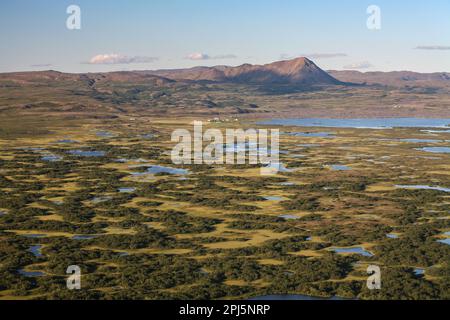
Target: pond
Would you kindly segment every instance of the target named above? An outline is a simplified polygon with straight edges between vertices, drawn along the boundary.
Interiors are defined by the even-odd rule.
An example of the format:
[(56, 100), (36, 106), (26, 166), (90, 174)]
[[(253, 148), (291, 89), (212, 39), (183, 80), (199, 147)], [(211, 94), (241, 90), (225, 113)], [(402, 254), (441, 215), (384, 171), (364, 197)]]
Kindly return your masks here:
[(387, 234), (386, 233), (386, 237), (390, 239), (395, 239), (399, 238), (399, 236), (395, 234), (391, 233)]
[(307, 137), (326, 138), (335, 138), (335, 133), (333, 132), (293, 132), (287, 134), (291, 136), (302, 137)]
[(421, 148), (415, 149), (418, 150), (431, 153), (450, 153), (450, 147), (425, 147)]
[(291, 118), (286, 119), (274, 119), (261, 122), (258, 124), (265, 125), (293, 126), (308, 127), (318, 127), (341, 128), (379, 129), (385, 129), (409, 127), (420, 128), (448, 128), (450, 123), (450, 119), (434, 118), (435, 119), (412, 118), (382, 118), (360, 119), (354, 119), (308, 118), (299, 119)]
[(443, 233), (443, 235), (449, 237), (445, 239), (441, 239), (437, 240), (439, 242), (445, 244), (450, 245), (450, 231), (448, 232)]
[(277, 185), (286, 186), (293, 186), (296, 184), (292, 182), (282, 182)]
[(91, 199), (92, 204), (93, 203), (96, 204), (108, 201), (112, 199), (112, 197), (108, 196), (98, 196)]
[(422, 132), (433, 133), (450, 133), (450, 130), (421, 130)]
[(23, 234), (21, 235), (27, 238), (43, 238), (48, 236), (45, 234)]
[(106, 153), (103, 151), (96, 151), (76, 150), (70, 150), (72, 151), (68, 151), (69, 154), (77, 156), (86, 157), (101, 157), (105, 156)]
[(144, 138), (145, 139), (151, 139), (155, 137), (155, 134), (151, 133), (148, 133), (140, 135), (140, 137)]
[(280, 201), (284, 200), (284, 198), (279, 196), (264, 196), (264, 198), (268, 201)]
[(95, 235), (75, 235), (71, 238), (74, 240), (88, 240), (92, 239), (96, 237)]
[(321, 145), (317, 144), (299, 144), (295, 146), (306, 148), (311, 148), (318, 147)]
[(298, 216), (293, 215), (285, 214), (287, 215), (283, 215), (277, 216), (281, 218), (282, 218), (286, 220), (295, 220), (301, 218)]
[(59, 144), (70, 144), (77, 143), (79, 142), (74, 140), (68, 139), (61, 139), (63, 140), (59, 140), (54, 143)]
[(402, 142), (415, 143), (437, 143), (442, 142), (442, 140), (428, 139), (400, 139), (398, 140)]
[(424, 275), (425, 274), (425, 270), (421, 268), (415, 268), (414, 270), (414, 274), (418, 276)]
[(189, 170), (183, 169), (168, 167), (156, 165), (151, 165), (153, 166), (148, 166), (147, 170), (144, 172), (135, 172), (131, 174), (133, 175), (138, 176), (140, 175), (153, 174), (165, 173), (175, 175), (185, 175), (189, 174)]
[(48, 155), (43, 156), (40, 158), (44, 161), (53, 162), (59, 161), (63, 159), (62, 157), (57, 155), (50, 154)]
[(41, 250), (42, 246), (40, 245), (33, 245), (32, 247), (31, 245), (28, 251), (32, 253), (35, 257), (41, 257), (43, 256), (41, 252)]
[(337, 253), (342, 253), (359, 254), (366, 257), (371, 257), (374, 255), (370, 252), (365, 250), (364, 248), (360, 247), (349, 247), (347, 248), (332, 248), (331, 250)]
[(27, 271), (23, 269), (19, 269), (18, 272), (19, 274), (24, 276), (27, 277), (40, 277), (45, 276), (45, 273), (44, 273), (40, 271)]
[(427, 190), (432, 190), (446, 192), (450, 192), (450, 188), (446, 188), (437, 186), (421, 185), (395, 185), (396, 188), (404, 189), (408, 189)]
[(329, 167), (334, 171), (347, 171), (352, 169), (348, 166), (344, 165), (339, 165), (335, 164), (337, 165), (330, 165)]
[(117, 190), (121, 193), (132, 193), (137, 190), (135, 189), (137, 188), (131, 187), (122, 187), (124, 188), (120, 188)]

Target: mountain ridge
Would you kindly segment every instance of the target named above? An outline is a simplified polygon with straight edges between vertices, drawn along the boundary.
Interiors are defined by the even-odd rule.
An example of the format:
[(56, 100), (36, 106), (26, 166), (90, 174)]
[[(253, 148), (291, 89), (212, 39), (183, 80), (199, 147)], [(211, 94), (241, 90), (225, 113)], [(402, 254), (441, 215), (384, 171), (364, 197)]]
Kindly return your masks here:
[(244, 64), (236, 67), (227, 66), (197, 67), (185, 69), (163, 70), (149, 71), (149, 73), (175, 80), (226, 82), (258, 84), (322, 85), (337, 85), (342, 83), (317, 66), (314, 62), (304, 57), (289, 60), (277, 61), (272, 63), (261, 65)]

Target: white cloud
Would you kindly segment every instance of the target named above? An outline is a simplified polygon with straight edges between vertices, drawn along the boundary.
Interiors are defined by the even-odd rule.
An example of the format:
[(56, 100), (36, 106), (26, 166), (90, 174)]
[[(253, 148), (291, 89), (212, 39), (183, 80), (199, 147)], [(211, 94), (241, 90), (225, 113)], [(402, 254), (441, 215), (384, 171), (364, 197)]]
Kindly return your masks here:
[(435, 46), (418, 46), (414, 49), (423, 50), (450, 50), (450, 46), (441, 46), (437, 45)]
[(373, 67), (373, 66), (370, 62), (366, 61), (362, 61), (364, 62), (355, 63), (344, 66), (344, 69), (367, 69)]
[(210, 58), (210, 56), (204, 53), (191, 53), (193, 54), (189, 54), (186, 58), (190, 60), (209, 60)]
[(118, 54), (100, 54), (93, 57), (89, 60), (89, 64), (121, 64), (144, 63), (150, 63), (155, 61), (159, 59), (155, 57), (137, 56), (130, 56)]
[(205, 53), (201, 53), (197, 52), (198, 53), (193, 53), (188, 55), (186, 58), (186, 59), (191, 60), (212, 60), (229, 59), (233, 59), (237, 58), (237, 56), (232, 54), (225, 54), (213, 56), (211, 56)]

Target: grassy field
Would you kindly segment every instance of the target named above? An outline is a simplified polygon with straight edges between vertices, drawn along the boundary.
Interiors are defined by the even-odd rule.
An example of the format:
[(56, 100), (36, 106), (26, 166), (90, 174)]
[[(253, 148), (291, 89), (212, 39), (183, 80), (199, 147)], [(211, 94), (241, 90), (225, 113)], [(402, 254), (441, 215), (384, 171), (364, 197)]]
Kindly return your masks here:
[[(155, 174), (131, 175), (154, 165), (174, 167), (168, 155), (171, 149), (170, 134), (173, 128), (191, 128), (191, 118), (149, 120), (145, 117), (134, 119), (45, 119), (19, 118), (0, 121), (8, 124), (1, 137), (0, 184), (0, 239), (0, 299), (68, 298), (207, 299), (244, 298), (263, 294), (290, 293), (368, 299), (377, 298), (444, 299), (449, 297), (449, 246), (441, 242), (449, 229), (450, 194), (441, 191), (401, 189), (395, 185), (427, 185), (450, 187), (449, 155), (427, 153), (416, 149), (429, 144), (408, 142), (400, 139), (435, 139), (433, 146), (448, 146), (449, 133), (425, 133), (417, 129), (372, 130), (368, 129), (333, 129), (333, 138), (302, 137), (283, 134), (281, 139), (282, 161), (289, 170), (272, 177), (259, 176), (259, 166), (183, 166), (191, 172), (186, 175)], [(373, 293), (365, 287), (365, 266), (371, 264), (382, 266), (384, 289)], [(83, 269), (83, 289), (77, 292), (65, 290), (66, 268), (74, 263)], [(227, 126), (257, 127), (253, 121), (242, 119), (231, 124), (209, 123), (207, 127), (223, 129)], [(336, 248), (352, 248), (369, 250), (373, 256), (332, 252)], [(104, 156), (86, 157), (69, 154), (70, 150), (104, 151)], [(331, 131), (323, 128), (285, 128), (283, 132), (312, 132)], [(43, 272), (38, 276), (27, 276), (17, 270)], [(41, 245), (39, 256), (30, 252), (28, 248)], [(334, 171), (332, 165), (345, 165), (350, 170)], [(425, 275), (416, 275), (415, 268), (425, 269)], [(127, 193), (119, 192), (119, 188), (134, 188)], [(104, 137), (99, 131), (112, 133)], [(151, 131), (152, 137), (141, 138)]]

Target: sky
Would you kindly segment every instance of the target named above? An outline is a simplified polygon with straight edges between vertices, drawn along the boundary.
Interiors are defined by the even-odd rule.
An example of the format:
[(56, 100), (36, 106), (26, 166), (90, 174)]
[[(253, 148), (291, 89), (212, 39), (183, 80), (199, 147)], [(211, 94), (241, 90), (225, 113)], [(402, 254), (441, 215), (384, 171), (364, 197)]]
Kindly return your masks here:
[[(219, 65), (262, 64), (306, 55), (324, 70), (392, 71), (397, 70), (408, 70), (422, 72), (450, 72), (450, 0), (370, 0), (309, 0), (110, 0), (0, 0), (0, 72), (54, 70), (65, 72), (98, 72), (122, 70), (149, 70)], [(67, 8), (72, 5), (80, 7), (80, 16), (73, 16), (73, 11), (67, 14)], [(375, 11), (366, 11), (372, 4), (380, 9), (379, 20)], [(73, 29), (79, 20), (81, 29)], [(68, 18), (71, 29), (67, 27)]]

